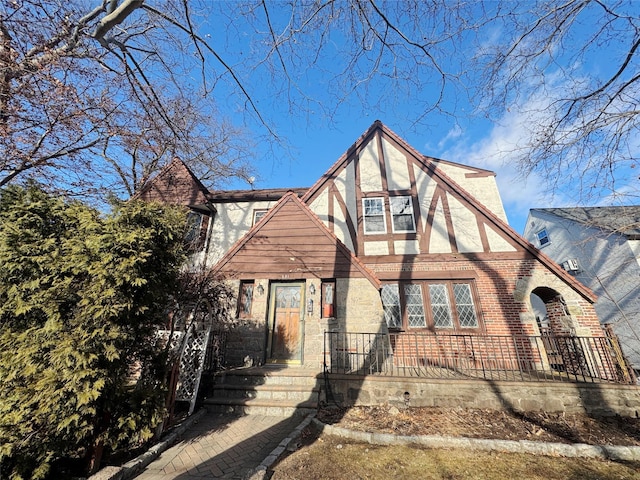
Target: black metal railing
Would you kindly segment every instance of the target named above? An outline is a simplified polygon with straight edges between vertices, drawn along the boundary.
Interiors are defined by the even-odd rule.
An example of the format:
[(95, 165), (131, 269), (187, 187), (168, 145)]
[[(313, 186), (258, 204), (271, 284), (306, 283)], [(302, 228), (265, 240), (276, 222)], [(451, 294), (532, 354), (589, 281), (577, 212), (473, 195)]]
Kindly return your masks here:
[(432, 378), (477, 378), (489, 380), (524, 381), (603, 382), (633, 383), (625, 374), (626, 366), (620, 364), (607, 337), (589, 337), (542, 335), (537, 336), (515, 335), (487, 335), (416, 333), (409, 332), (395, 333), (365, 333), (325, 332), (324, 362), (327, 373), (363, 375), (412, 376)]
[(204, 364), (204, 371), (210, 373), (214, 373), (223, 369), (225, 363), (227, 339), (228, 333), (224, 331), (219, 331), (217, 330), (210, 333)]

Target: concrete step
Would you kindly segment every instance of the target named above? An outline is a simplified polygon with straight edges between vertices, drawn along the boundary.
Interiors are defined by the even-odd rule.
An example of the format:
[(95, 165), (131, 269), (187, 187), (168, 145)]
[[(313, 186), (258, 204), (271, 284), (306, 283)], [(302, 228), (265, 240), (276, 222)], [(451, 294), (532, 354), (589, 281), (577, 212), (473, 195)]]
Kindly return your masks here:
[(224, 384), (220, 385), (214, 385), (212, 398), (221, 398), (236, 399), (247, 398), (269, 400), (290, 400), (299, 402), (303, 402), (309, 400), (317, 400), (319, 392), (319, 388), (315, 386), (297, 385), (239, 385)]
[(204, 404), (207, 411), (214, 413), (243, 414), (247, 415), (252, 414), (270, 416), (281, 416), (286, 417), (297, 414), (304, 415), (317, 410), (317, 401), (313, 401), (297, 402), (288, 400), (282, 401), (255, 399), (235, 399), (214, 398), (205, 400)]
[(252, 367), (248, 368), (241, 368), (219, 372), (214, 376), (214, 385), (228, 384), (237, 385), (301, 385), (313, 387), (318, 383), (317, 377), (319, 372), (307, 369), (289, 368), (282, 369), (270, 367)]
[(280, 366), (266, 366), (260, 367), (240, 368), (217, 373), (213, 379), (213, 384), (209, 392), (209, 396), (204, 402), (207, 410), (218, 413), (255, 414), (267, 415), (288, 416), (298, 413), (307, 413), (317, 409), (320, 389), (319, 372), (301, 368), (288, 368)]

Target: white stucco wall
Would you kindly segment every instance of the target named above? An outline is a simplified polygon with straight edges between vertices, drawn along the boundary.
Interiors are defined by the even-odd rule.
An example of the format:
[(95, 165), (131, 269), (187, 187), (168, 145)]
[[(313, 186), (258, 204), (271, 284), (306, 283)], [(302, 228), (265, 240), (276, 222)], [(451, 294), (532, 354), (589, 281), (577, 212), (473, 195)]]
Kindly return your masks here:
[(209, 233), (208, 248), (208, 264), (213, 265), (252, 227), (253, 221), (253, 212), (257, 209), (268, 209), (275, 205), (276, 201), (257, 201), (253, 202), (221, 203), (214, 205), (217, 211), (213, 220), (213, 224)]
[(468, 177), (466, 175), (477, 171), (460, 165), (454, 165), (440, 161), (437, 166), (448, 176), (469, 193), (494, 214), (503, 221), (508, 222), (496, 181), (494, 176)]

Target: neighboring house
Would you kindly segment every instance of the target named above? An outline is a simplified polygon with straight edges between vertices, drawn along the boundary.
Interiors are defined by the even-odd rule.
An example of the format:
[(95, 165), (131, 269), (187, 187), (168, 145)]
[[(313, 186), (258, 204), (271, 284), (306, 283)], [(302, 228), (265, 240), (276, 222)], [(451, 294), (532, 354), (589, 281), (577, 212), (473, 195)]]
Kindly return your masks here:
[(611, 324), (621, 343), (625, 354), (636, 371), (640, 369), (640, 206), (619, 207), (549, 208), (530, 210), (524, 233), (526, 238), (561, 265), (573, 276), (599, 296), (595, 307), (601, 322)]
[[(195, 200), (192, 205), (211, 205), (206, 240), (197, 258), (216, 269), (237, 291), (238, 307), (227, 355), (230, 365), (271, 363), (296, 364), (315, 369), (322, 369), (326, 331), (386, 333), (395, 332), (399, 341), (415, 333), (426, 335), (461, 335), (472, 351), (465, 353), (498, 366), (522, 353), (472, 341), (490, 336), (540, 335), (530, 297), (533, 291), (546, 303), (553, 333), (591, 337), (604, 336), (593, 307), (594, 294), (508, 226), (493, 172), (425, 156), (419, 153), (377, 120), (310, 189), (206, 192), (193, 182), (193, 188), (202, 192), (207, 201)], [(411, 347), (397, 342), (395, 355)]]

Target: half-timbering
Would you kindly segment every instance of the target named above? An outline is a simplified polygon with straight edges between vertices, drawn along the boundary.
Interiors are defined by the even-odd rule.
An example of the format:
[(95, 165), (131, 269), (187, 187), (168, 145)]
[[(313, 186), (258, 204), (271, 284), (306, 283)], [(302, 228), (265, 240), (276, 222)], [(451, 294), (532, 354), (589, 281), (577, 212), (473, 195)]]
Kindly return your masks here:
[[(292, 363), (320, 370), (324, 364), (349, 370), (367, 368), (372, 372), (399, 365), (416, 369), (429, 367), (508, 370), (514, 368), (571, 370), (573, 359), (551, 350), (551, 344), (544, 339), (530, 303), (532, 291), (547, 304), (551, 332), (559, 336), (604, 338), (593, 307), (594, 295), (508, 226), (493, 172), (422, 155), (377, 120), (310, 189), (205, 192), (213, 213), (200, 257), (233, 284), (238, 294), (236, 336), (229, 348), (229, 362), (237, 364)], [(593, 359), (581, 359), (606, 377), (613, 374), (603, 359), (608, 353), (598, 351)], [(376, 340), (350, 340), (350, 334), (365, 334)]]

